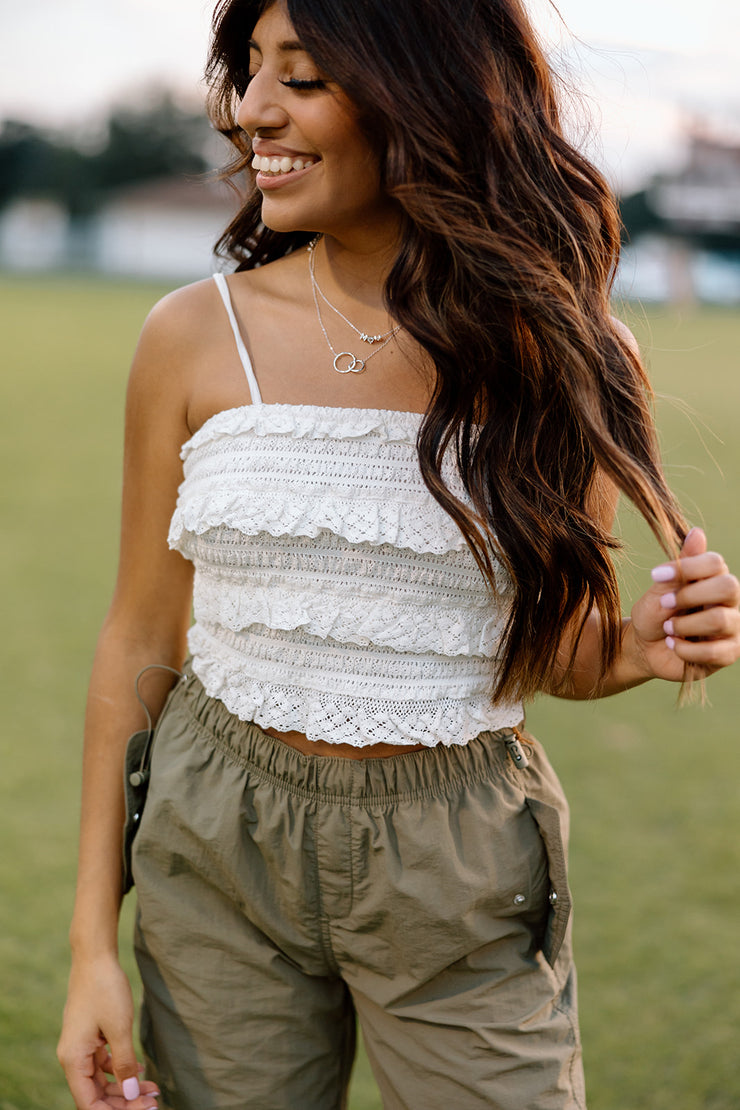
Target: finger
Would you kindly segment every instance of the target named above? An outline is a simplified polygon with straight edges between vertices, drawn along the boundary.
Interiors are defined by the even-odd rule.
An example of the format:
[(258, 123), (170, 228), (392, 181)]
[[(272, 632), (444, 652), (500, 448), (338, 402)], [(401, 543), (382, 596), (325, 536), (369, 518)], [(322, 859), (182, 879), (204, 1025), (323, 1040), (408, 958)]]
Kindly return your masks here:
[(116, 1083), (110, 1083), (105, 1086), (104, 1093), (106, 1104), (117, 1110), (120, 1106), (122, 1110), (159, 1110), (156, 1100), (159, 1096), (159, 1091), (154, 1083), (147, 1081), (140, 1081), (140, 1093), (133, 1099), (129, 1099), (123, 1096), (120, 1086)]
[(118, 1038), (110, 1037), (109, 1042), (112, 1070), (115, 1077), (117, 1087), (127, 1102), (133, 1102), (139, 1098), (141, 1090), (139, 1080), (140, 1065), (136, 1058), (132, 1039), (129, 1030)]
[(737, 610), (723, 606), (717, 606), (691, 614), (678, 614), (666, 620), (662, 626), (666, 635), (683, 639), (710, 638), (715, 639), (731, 638), (740, 634), (740, 614)]
[(109, 1075), (113, 1073), (112, 1056), (111, 1056), (107, 1045), (103, 1045), (96, 1050), (94, 1057), (95, 1066), (102, 1072)]
[(683, 558), (699, 555), (707, 551), (707, 538), (702, 528), (694, 527), (686, 534), (679, 557)]
[[(678, 558), (683, 561), (704, 554), (707, 550), (706, 536), (702, 529), (696, 527), (689, 530), (684, 539)], [(652, 573), (653, 581), (657, 583), (673, 581), (681, 576), (677, 568), (677, 561), (665, 563), (653, 569)]]
[(60, 1061), (64, 1069), (68, 1086), (74, 1102), (75, 1106), (84, 1110), (93, 1110), (100, 1106), (99, 1098), (104, 1087), (105, 1077), (100, 1081), (102, 1074), (97, 1066), (96, 1059), (100, 1046), (88, 1054), (67, 1058), (60, 1055)]
[[(103, 1056), (98, 1064), (101, 1070), (107, 1075), (114, 1075), (113, 1059), (106, 1045), (102, 1050)], [(145, 1071), (145, 1067), (142, 1063), (138, 1063), (138, 1073), (140, 1081), (143, 1076)]]
[(93, 1079), (87, 1076), (78, 1075), (77, 1077), (68, 1072), (67, 1079), (68, 1086), (76, 1107), (81, 1108), (91, 1108), (95, 1106), (98, 1101), (100, 1089)]
[[(109, 1081), (108, 1077), (113, 1075), (113, 1058), (105, 1048), (104, 1057), (98, 1064), (98, 1070), (95, 1074), (95, 1078), (107, 1094), (121, 1094), (121, 1087), (119, 1083)], [(139, 1085), (144, 1094), (160, 1094), (155, 1083), (147, 1082), (143, 1079), (144, 1069), (143, 1063), (139, 1063)]]
[(666, 612), (666, 618), (681, 610), (718, 606), (736, 607), (740, 601), (740, 584), (735, 576), (726, 574), (699, 580), (660, 595), (660, 605)]
[(651, 575), (655, 584), (674, 584), (698, 580), (728, 573), (727, 565), (724, 559), (718, 552), (705, 552), (701, 554), (682, 558), (676, 562), (663, 564), (653, 569)]
[(688, 663), (694, 664), (710, 671), (731, 665), (740, 657), (740, 642), (737, 637), (723, 639), (694, 641), (679, 639), (673, 641), (673, 650), (677, 657)]

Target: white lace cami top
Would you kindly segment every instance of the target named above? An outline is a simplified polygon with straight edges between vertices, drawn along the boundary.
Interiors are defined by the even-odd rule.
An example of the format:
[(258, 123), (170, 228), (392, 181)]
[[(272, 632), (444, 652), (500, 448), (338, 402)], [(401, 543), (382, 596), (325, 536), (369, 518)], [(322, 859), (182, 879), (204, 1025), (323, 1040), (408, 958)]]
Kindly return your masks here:
[[(373, 744), (464, 744), (481, 732), (520, 723), (522, 705), (491, 703), (495, 658), (512, 593), (502, 567), (497, 572), (497, 595), (492, 597), (455, 521), (435, 502), (422, 480), (415, 443), (421, 415), (401, 411), (264, 403), (237, 323), (223, 275), (215, 275), (249, 384), (252, 403), (215, 414), (183, 447), (184, 475), (169, 533), (169, 544), (195, 563), (194, 624), (188, 635), (193, 668), (206, 690), (240, 718), (282, 731), (298, 730), (310, 739), (361, 746)], [(451, 467), (443, 476), (456, 494), (465, 496), (459, 476)]]

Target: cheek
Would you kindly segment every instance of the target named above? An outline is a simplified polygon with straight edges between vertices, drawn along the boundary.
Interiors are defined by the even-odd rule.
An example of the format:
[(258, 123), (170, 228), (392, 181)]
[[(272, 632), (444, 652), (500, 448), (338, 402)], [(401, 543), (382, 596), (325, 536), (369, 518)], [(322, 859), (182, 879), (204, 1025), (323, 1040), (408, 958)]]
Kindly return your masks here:
[(353, 194), (362, 196), (375, 195), (380, 191), (381, 176), (379, 159), (365, 139), (354, 131), (345, 140), (335, 148), (337, 177), (349, 188), (351, 184)]
[(334, 177), (332, 183), (332, 192), (335, 198), (335, 203), (343, 210), (361, 209), (370, 206), (375, 206), (382, 201), (382, 195), (377, 164), (373, 161), (362, 158), (358, 151), (358, 157), (353, 161), (346, 160)]
[(335, 107), (333, 119), (326, 122), (325, 135), (327, 151), (331, 150), (333, 157), (342, 160), (371, 174), (375, 180), (379, 177), (379, 161), (376, 153), (358, 124), (353, 113), (343, 107), (338, 103)]

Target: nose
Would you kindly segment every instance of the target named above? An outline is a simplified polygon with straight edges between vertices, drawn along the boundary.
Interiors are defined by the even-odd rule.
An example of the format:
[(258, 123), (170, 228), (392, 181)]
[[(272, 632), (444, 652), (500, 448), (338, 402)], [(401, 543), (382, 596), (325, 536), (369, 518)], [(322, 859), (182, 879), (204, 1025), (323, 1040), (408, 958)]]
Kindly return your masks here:
[(283, 90), (283, 86), (272, 78), (264, 65), (250, 81), (236, 113), (236, 121), (240, 128), (252, 136), (262, 130), (278, 130), (286, 125), (288, 121), (287, 113), (281, 104), (280, 94)]

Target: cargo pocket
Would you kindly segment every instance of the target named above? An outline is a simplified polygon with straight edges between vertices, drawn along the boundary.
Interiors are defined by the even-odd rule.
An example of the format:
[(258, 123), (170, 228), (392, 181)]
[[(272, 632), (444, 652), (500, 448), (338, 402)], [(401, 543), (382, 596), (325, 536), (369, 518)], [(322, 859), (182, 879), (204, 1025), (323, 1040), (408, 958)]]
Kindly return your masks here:
[(149, 786), (151, 757), (156, 731), (148, 708), (139, 692), (139, 680), (146, 671), (154, 669), (166, 670), (180, 679), (169, 692), (160, 715), (157, 727), (161, 724), (176, 692), (188, 676), (175, 669), (163, 664), (149, 664), (140, 670), (135, 679), (135, 693), (146, 715), (148, 727), (133, 734), (128, 740), (124, 757), (124, 785), (125, 813), (122, 837), (122, 895), (126, 894), (134, 884), (132, 857), (134, 841), (140, 826)]
[(555, 806), (526, 795), (525, 800), (544, 843), (547, 857), (550, 886), (549, 899), (549, 910), (540, 948), (548, 963), (553, 968), (565, 937), (572, 906), (572, 899), (567, 876), (567, 858), (560, 813)]
[(132, 871), (132, 852), (134, 839), (138, 830), (146, 799), (148, 784), (152, 737), (152, 729), (147, 729), (135, 733), (128, 739), (124, 761), (125, 816), (122, 843), (122, 896), (129, 892), (134, 883)]

